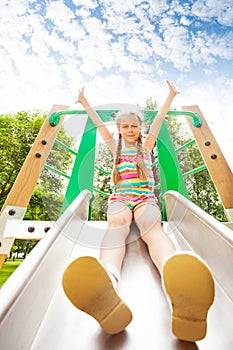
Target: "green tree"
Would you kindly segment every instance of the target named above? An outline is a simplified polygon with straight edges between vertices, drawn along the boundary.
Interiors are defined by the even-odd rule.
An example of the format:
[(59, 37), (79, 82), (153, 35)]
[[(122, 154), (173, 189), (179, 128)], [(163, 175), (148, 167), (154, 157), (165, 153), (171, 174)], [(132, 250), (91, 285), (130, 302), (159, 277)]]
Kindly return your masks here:
[[(15, 180), (18, 173), (21, 168), (26, 157), (46, 117), (46, 112), (36, 111), (30, 112), (22, 111), (12, 115), (0, 115), (0, 166), (1, 170), (0, 177), (0, 206), (1, 208)], [(26, 219), (43, 220), (49, 220), (51, 216), (54, 221), (58, 217), (63, 198), (63, 192), (64, 182), (62, 178), (46, 169), (42, 173), (28, 207), (25, 217)], [(51, 166), (61, 171), (65, 172), (70, 168), (72, 161), (72, 156), (64, 149), (55, 143), (46, 162)], [(71, 147), (74, 145), (74, 140), (66, 135), (64, 128), (61, 128), (58, 137), (59, 140)]]
[[(43, 203), (38, 214), (38, 218), (41, 220), (57, 220), (59, 216), (63, 201), (65, 188), (67, 184), (67, 180), (55, 173), (45, 168), (40, 176), (38, 184), (36, 190), (41, 192), (41, 198)], [(50, 153), (46, 163), (50, 166), (64, 173), (69, 173), (72, 167), (74, 158), (70, 153), (59, 144), (55, 143)], [(62, 126), (56, 139), (63, 143), (71, 148), (74, 148), (75, 144), (74, 138), (67, 136), (64, 128)], [(36, 193), (35, 190), (33, 196), (30, 202), (29, 211), (33, 203), (33, 198)], [(39, 200), (39, 196), (37, 196), (37, 200)], [(44, 213), (48, 217), (44, 217)]]
[[(223, 206), (207, 169), (185, 177), (185, 181), (191, 201), (208, 213), (220, 221), (225, 221), (227, 220), (225, 215)], [(181, 122), (177, 116), (169, 116), (167, 119), (167, 123), (170, 134), (173, 141), (174, 147), (176, 149), (188, 142), (192, 141), (192, 135), (190, 129), (186, 127), (187, 123)], [(194, 142), (192, 145), (176, 154), (183, 174), (184, 174), (205, 164), (197, 146)]]
[[(185, 180), (188, 188), (189, 186), (189, 193), (191, 201), (215, 218), (220, 221), (227, 221), (222, 203), (211, 178), (207, 169), (187, 177)], [(200, 166), (204, 163), (198, 148), (195, 144), (188, 151), (187, 149), (188, 157), (194, 169)]]
[(14, 242), (14, 244), (11, 249), (10, 256), (10, 258), (13, 258), (13, 260), (18, 258), (22, 258), (25, 259), (26, 257), (34, 247), (37, 243), (37, 241), (35, 240), (24, 240), (16, 239)]
[(13, 115), (0, 115), (0, 155), (1, 153), (0, 162), (1, 171), (0, 176), (0, 206), (2, 206), (6, 198), (27, 155), (44, 119), (44, 115), (38, 112), (32, 114), (23, 111)]
[(151, 97), (147, 99), (146, 98), (145, 109), (150, 110), (156, 110), (158, 107), (157, 101), (155, 99), (154, 101), (152, 97)]

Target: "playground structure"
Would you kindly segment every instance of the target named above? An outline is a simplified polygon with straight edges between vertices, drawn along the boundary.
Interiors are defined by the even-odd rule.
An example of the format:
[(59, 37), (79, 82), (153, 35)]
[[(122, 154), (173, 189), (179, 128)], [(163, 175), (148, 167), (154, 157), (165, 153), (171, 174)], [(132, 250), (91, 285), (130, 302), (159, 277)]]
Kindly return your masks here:
[[(32, 252), (0, 290), (0, 348), (12, 349), (17, 340), (18, 348), (25, 349), (55, 348), (103, 349), (112, 347), (124, 349), (140, 349), (148, 343), (148, 348), (155, 346), (161, 349), (181, 349), (170, 333), (169, 314), (161, 287), (160, 279), (148, 256), (145, 246), (137, 237), (137, 229), (132, 225), (127, 254), (122, 275), (122, 296), (131, 304), (136, 321), (129, 326), (128, 337), (123, 334), (111, 339), (101, 333), (94, 321), (72, 307), (66, 299), (61, 287), (61, 279), (62, 273), (69, 262), (82, 255), (98, 256), (98, 251), (106, 226), (106, 222), (96, 222), (88, 220), (89, 214), (89, 202), (92, 196), (96, 137), (96, 128), (88, 117), (87, 120), (65, 196), (62, 209), (63, 213), (57, 222), (32, 222), (23, 220), (31, 196), (63, 120), (67, 114), (82, 114), (86, 112), (69, 110), (67, 106), (54, 105), (46, 119), (1, 211), (0, 224), (0, 266), (3, 264), (15, 238), (42, 239)], [(230, 349), (233, 343), (231, 314), (233, 310), (233, 290), (231, 266), (233, 256), (232, 241), (233, 202), (232, 173), (198, 106), (189, 106), (180, 111), (169, 111), (169, 114), (185, 115), (192, 131), (205, 163), (200, 169), (194, 169), (193, 172), (207, 168), (214, 183), (223, 204), (229, 222), (223, 225), (189, 201), (189, 197), (174, 149), (165, 122), (163, 124), (157, 142), (159, 172), (165, 231), (170, 235), (179, 249), (193, 250), (207, 262), (212, 270), (216, 281), (216, 302), (210, 315), (210, 330), (205, 340), (200, 343), (200, 349), (218, 349), (221, 343), (221, 348)], [(145, 305), (140, 307), (141, 299), (136, 300), (132, 288), (137, 291), (142, 275), (145, 291), (139, 290)], [(97, 112), (105, 122), (111, 120), (111, 114), (117, 111), (102, 110)], [(145, 116), (149, 121), (156, 117), (157, 111), (145, 111)], [(148, 327), (143, 330), (144, 336), (140, 335), (143, 322)], [(160, 317), (166, 325), (168, 329), (161, 328)], [(152, 339), (156, 328), (161, 334)], [(219, 327), (219, 316), (225, 321)], [(141, 261), (136, 254), (141, 251)], [(34, 227), (33, 232), (29, 232), (29, 227)]]

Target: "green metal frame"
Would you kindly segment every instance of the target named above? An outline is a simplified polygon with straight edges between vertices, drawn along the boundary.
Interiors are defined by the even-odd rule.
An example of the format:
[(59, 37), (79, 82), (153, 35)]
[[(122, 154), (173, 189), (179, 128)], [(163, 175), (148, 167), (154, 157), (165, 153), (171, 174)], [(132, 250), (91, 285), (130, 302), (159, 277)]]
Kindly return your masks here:
[(189, 196), (181, 170), (171, 138), (168, 130), (165, 121), (163, 121), (157, 140), (158, 164), (159, 168), (160, 184), (161, 191), (159, 200), (162, 204), (162, 216), (163, 220), (166, 220), (166, 212), (165, 203), (162, 198), (164, 193), (169, 190), (173, 190), (179, 192), (185, 197), (189, 199)]
[(83, 136), (79, 147), (74, 165), (72, 171), (69, 183), (67, 189), (62, 207), (62, 212), (66, 209), (79, 194), (85, 189), (93, 191), (94, 169), (95, 154), (96, 138), (96, 133), (97, 129), (93, 122), (88, 118)]

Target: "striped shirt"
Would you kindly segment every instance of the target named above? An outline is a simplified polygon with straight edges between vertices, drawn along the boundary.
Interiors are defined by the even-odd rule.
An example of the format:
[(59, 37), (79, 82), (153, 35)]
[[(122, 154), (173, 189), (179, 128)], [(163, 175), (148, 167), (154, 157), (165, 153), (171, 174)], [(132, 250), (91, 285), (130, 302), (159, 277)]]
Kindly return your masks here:
[(149, 152), (143, 149), (143, 158), (146, 166), (148, 170), (147, 180), (141, 180), (138, 176), (136, 167), (137, 155), (137, 147), (133, 147), (129, 148), (122, 148), (120, 157), (118, 165), (117, 164), (120, 179), (116, 185), (111, 185), (113, 192), (109, 199), (109, 202), (118, 201), (125, 202), (132, 209), (144, 200), (157, 202), (153, 189), (154, 185), (154, 179), (152, 169), (150, 156)]

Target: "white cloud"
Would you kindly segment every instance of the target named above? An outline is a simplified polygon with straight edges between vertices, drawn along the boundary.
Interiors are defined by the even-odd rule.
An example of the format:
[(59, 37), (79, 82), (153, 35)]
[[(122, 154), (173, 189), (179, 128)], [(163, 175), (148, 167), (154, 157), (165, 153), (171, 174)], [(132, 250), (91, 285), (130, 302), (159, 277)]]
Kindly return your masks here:
[(98, 2), (95, 0), (72, 0), (75, 6), (81, 6), (85, 7), (89, 9), (94, 9), (98, 6)]
[[(102, 4), (108, 12), (112, 12), (119, 16), (121, 16), (125, 13), (127, 12), (131, 12), (134, 13), (135, 7), (136, 6), (138, 5), (143, 1), (139, 0), (120, 0), (116, 1), (114, 0), (110, 0), (108, 1), (103, 1)], [(117, 16), (115, 19), (117, 20)]]
[(193, 38), (193, 52), (192, 59), (195, 63), (199, 63), (198, 62), (210, 65), (216, 62), (217, 58), (220, 58), (229, 60), (233, 58), (233, 47), (232, 45), (233, 35), (232, 31), (221, 36), (218, 36), (215, 34), (210, 35), (206, 33), (198, 32)]
[(167, 90), (166, 86), (163, 81), (157, 81), (152, 77), (154, 76), (148, 77), (146, 78), (144, 74), (142, 72), (141, 74), (137, 73), (134, 73), (130, 75), (130, 80), (129, 80), (132, 86), (132, 93), (134, 97), (134, 102), (139, 104), (141, 106), (145, 106), (145, 103), (147, 99), (151, 97), (156, 100), (159, 104), (161, 104), (167, 92)]
[(174, 64), (174, 66), (178, 69), (183, 70), (185, 71), (190, 69), (191, 59), (191, 46), (188, 39), (189, 39), (189, 35), (187, 30), (183, 27), (177, 26), (168, 26), (164, 31), (164, 38), (165, 44), (168, 48), (170, 61), (171, 60)]
[(134, 38), (136, 37), (129, 39), (128, 45), (127, 48), (133, 55), (140, 56), (140, 59), (145, 60), (147, 60), (151, 55), (151, 50), (149, 45), (145, 42), (139, 38)]
[(202, 19), (211, 21), (210, 20), (215, 17), (219, 23), (223, 25), (229, 26), (233, 26), (233, 17), (232, 15), (233, 11), (233, 7), (232, 0), (227, 0), (222, 3), (217, 0), (205, 0), (207, 1), (198, 0), (193, 4), (192, 9), (192, 13)]
[(86, 84), (86, 95), (89, 98), (92, 105), (96, 105), (112, 103), (121, 103), (119, 102), (129, 103), (130, 87), (128, 87), (126, 81), (122, 75), (115, 74), (109, 74), (106, 78), (98, 75), (95, 77), (93, 79), (90, 83)]
[(186, 17), (184, 16), (182, 16), (180, 20), (180, 24), (185, 25), (183, 26), (187, 26), (191, 25), (192, 21)]
[(74, 13), (62, 2), (58, 0), (56, 1), (50, 1), (46, 9), (46, 13), (45, 18), (47, 18), (51, 20), (56, 26), (60, 28), (60, 29), (74, 18)]
[[(0, 61), (1, 113), (23, 109), (31, 109), (36, 108), (49, 109), (53, 103), (72, 103), (79, 87), (86, 83), (91, 100), (94, 104), (117, 102), (144, 104), (146, 99), (151, 96), (162, 103), (166, 93), (166, 85), (161, 81), (167, 77), (179, 83), (182, 93), (176, 100), (176, 104), (183, 100), (183, 104), (198, 104), (210, 120), (212, 118), (220, 139), (231, 142), (231, 116), (233, 112), (232, 83), (232, 72), (224, 65), (233, 58), (232, 10), (232, 0), (227, 0), (223, 5), (216, 0), (190, 2), (149, 0), (145, 2), (138, 0), (103, 1), (91, 0), (74, 0), (66, 4), (66, 0), (42, 2), (38, 0), (8, 1), (0, 3)], [(208, 30), (207, 23), (211, 23), (213, 31)]]
[(26, 0), (15, 1), (13, 0), (2, 0), (1, 3), (1, 16), (6, 14), (10, 12), (11, 14), (11, 19), (15, 18), (16, 16), (20, 16), (26, 13), (26, 10), (28, 6), (28, 1)]

